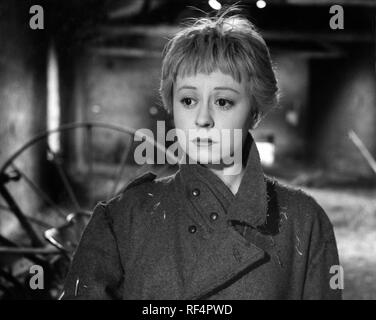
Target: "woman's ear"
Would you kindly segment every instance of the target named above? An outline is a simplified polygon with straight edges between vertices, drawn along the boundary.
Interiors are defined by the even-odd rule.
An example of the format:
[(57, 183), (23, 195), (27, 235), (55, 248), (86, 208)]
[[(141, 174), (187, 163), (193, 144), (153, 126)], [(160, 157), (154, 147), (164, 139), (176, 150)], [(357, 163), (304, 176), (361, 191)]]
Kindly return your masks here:
[(254, 106), (252, 107), (251, 108), (250, 115), (248, 119), (249, 119), (249, 127), (247, 127), (251, 130), (256, 129), (256, 128), (260, 122), (261, 118), (261, 115), (258, 108)]
[(250, 130), (254, 129), (255, 125), (255, 114), (254, 110), (251, 109), (250, 113), (247, 119), (246, 129)]

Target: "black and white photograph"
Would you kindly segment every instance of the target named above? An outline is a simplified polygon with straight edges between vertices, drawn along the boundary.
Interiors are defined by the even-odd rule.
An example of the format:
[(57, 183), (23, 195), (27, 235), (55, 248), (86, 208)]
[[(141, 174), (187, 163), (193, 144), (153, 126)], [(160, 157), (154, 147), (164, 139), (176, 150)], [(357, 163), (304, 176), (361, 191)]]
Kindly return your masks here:
[[(135, 314), (139, 316), (192, 317), (199, 315), (233, 317), (237, 311), (237, 300), (376, 300), (376, 0), (39, 0), (0, 0), (0, 300), (140, 300)], [(172, 301), (186, 301), (177, 307)]]

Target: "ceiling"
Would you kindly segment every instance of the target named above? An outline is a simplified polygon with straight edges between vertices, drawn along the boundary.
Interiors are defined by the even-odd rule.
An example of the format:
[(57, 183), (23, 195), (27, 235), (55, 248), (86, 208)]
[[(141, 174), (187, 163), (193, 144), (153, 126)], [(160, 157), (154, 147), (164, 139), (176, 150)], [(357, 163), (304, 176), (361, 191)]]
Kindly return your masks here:
[[(49, 12), (48, 21), (52, 36), (59, 38), (64, 42), (72, 42), (109, 49), (113, 52), (124, 52), (124, 49), (134, 49), (134, 52), (149, 45), (159, 53), (162, 41), (156, 42), (156, 38), (161, 40), (172, 35), (186, 18), (202, 16), (204, 12), (214, 12), (206, 0), (90, 0), (73, 1), (45, 0)], [(246, 0), (241, 2), (243, 12), (261, 31), (268, 43), (277, 48), (292, 47), (297, 49), (324, 52), (331, 54), (340, 52), (349, 47), (357, 45), (375, 46), (376, 0), (266, 0), (267, 6), (263, 9), (256, 8), (256, 0)], [(331, 30), (329, 26), (329, 20), (331, 16), (329, 9), (332, 4), (343, 4), (345, 26), (345, 30)], [(223, 5), (233, 4), (240, 1), (218, 0)]]

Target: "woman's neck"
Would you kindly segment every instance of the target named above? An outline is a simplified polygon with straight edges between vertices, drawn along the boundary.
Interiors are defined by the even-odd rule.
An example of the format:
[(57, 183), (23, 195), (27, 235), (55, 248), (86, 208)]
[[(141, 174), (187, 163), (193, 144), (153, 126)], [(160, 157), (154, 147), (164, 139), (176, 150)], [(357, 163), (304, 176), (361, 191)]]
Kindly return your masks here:
[(235, 196), (238, 191), (247, 166), (250, 150), (252, 143), (252, 137), (249, 132), (248, 132), (243, 143), (243, 147), (241, 161), (241, 169), (239, 172), (239, 163), (234, 163), (230, 166), (216, 165), (205, 165), (208, 169), (212, 171), (231, 191)]
[(236, 195), (243, 177), (245, 170), (244, 166), (243, 166), (241, 171), (239, 172), (238, 168), (234, 165), (231, 167), (227, 167), (225, 171), (223, 168), (219, 169), (214, 166), (209, 167), (209, 171), (210, 170), (221, 179), (225, 185), (229, 188), (234, 195)]
[(242, 157), (241, 162), (242, 160), (241, 169), (239, 173), (239, 166), (234, 163), (232, 166), (225, 167), (217, 166), (209, 166), (208, 169), (209, 169), (222, 180), (225, 185), (229, 188), (234, 195), (236, 195), (240, 186), (242, 179), (244, 175), (248, 160), (250, 150), (251, 146), (251, 140), (252, 138), (249, 133), (246, 137), (246, 141), (243, 144)]

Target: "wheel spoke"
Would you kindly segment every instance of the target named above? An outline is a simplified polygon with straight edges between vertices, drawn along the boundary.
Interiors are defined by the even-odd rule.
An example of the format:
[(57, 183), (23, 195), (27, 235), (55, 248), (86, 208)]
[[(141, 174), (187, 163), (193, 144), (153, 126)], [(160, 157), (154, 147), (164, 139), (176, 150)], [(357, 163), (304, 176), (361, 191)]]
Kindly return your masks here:
[(130, 148), (125, 148), (122, 154), (120, 164), (117, 168), (112, 179), (114, 181), (113, 186), (109, 193), (107, 195), (107, 201), (111, 196), (115, 195), (115, 193), (117, 189), (123, 175), (126, 164), (126, 163)]
[[(44, 228), (48, 229), (53, 227), (55, 227), (51, 225), (44, 222), (39, 219), (25, 215), (25, 216), (28, 221), (38, 225)], [(0, 205), (0, 210), (6, 211), (10, 213), (13, 211), (8, 208)]]
[[(48, 265), (48, 262), (40, 258), (35, 255), (31, 254), (25, 254), (25, 257), (39, 265), (46, 266)], [(0, 235), (0, 244), (7, 247), (12, 247), (14, 248), (19, 247), (18, 244), (17, 244), (10, 240)]]
[(51, 160), (53, 162), (57, 169), (60, 177), (69, 196), (77, 211), (81, 211), (81, 208), (73, 191), (73, 189), (68, 179), (64, 169), (60, 163), (55, 159), (57, 159), (57, 155), (48, 147), (48, 152), (52, 155)]
[(33, 217), (27, 216), (27, 219), (31, 222), (43, 228), (48, 229), (53, 228), (54, 226), (44, 222), (44, 221), (41, 220)]
[(31, 225), (26, 216), (21, 210), (19, 206), (16, 203), (12, 196), (7, 189), (4, 184), (0, 184), (0, 193), (8, 204), (9, 208), (12, 212), (17, 218), (24, 229), (29, 236), (32, 242), (33, 247), (34, 246), (43, 246), (43, 243)]
[(89, 171), (88, 169), (88, 172), (89, 198), (90, 204), (92, 199), (93, 185), (93, 151), (92, 126), (93, 125), (89, 124), (86, 127), (87, 147), (87, 153), (88, 159), (87, 157)]
[(25, 181), (38, 196), (44, 201), (48, 204), (55, 209), (55, 210), (61, 217), (65, 218), (67, 216), (60, 209), (55, 202), (51, 200), (45, 192), (44, 192), (22, 171), (13, 163), (12, 164), (13, 169), (17, 171), (24, 179)]
[(1, 243), (6, 246), (10, 246), (15, 247), (17, 246), (17, 244), (6, 238), (0, 235), (0, 243)]
[(0, 246), (0, 254), (19, 254), (24, 255), (29, 254), (40, 255), (61, 254), (61, 251), (55, 248), (39, 248), (19, 247), (15, 247), (9, 246), (11, 247), (6, 247)]

